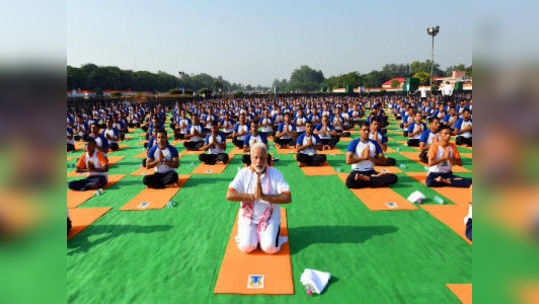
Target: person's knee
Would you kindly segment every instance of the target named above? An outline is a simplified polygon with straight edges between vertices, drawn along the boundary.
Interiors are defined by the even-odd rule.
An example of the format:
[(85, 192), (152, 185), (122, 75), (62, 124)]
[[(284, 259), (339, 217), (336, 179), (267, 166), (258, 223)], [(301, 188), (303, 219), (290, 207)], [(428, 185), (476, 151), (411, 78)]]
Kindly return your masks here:
[(250, 253), (254, 251), (256, 249), (257, 245), (256, 243), (250, 242), (248, 241), (250, 240), (241, 240), (238, 244), (238, 249), (244, 253)]
[(72, 181), (68, 183), (68, 188), (71, 190), (77, 190), (76, 187), (76, 181)]
[(151, 184), (150, 177), (148, 176), (144, 176), (143, 180), (143, 184), (147, 186), (150, 186)]
[(260, 245), (262, 251), (269, 254), (274, 254), (278, 252), (279, 252), (280, 248), (275, 246), (275, 244), (272, 240), (272, 242), (265, 242), (261, 243), (261, 247)]
[(434, 180), (435, 179), (431, 177), (427, 177), (426, 181), (425, 183), (427, 187), (433, 187), (435, 185)]

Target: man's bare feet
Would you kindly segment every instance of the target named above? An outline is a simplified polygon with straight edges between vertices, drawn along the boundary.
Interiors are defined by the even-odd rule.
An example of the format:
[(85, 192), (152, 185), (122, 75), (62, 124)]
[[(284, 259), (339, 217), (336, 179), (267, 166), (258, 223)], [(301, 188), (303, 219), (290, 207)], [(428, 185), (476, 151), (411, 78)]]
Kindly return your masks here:
[(357, 181), (361, 180), (362, 181), (368, 181), (366, 182), (370, 181), (370, 177), (362, 175), (363, 174), (356, 173), (355, 177), (354, 175), (354, 180)]

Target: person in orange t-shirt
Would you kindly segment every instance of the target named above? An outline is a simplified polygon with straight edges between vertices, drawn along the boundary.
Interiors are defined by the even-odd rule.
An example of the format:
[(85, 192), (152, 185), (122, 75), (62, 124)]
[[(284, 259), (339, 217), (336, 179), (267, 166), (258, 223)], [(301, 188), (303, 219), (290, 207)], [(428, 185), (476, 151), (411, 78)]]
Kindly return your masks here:
[(77, 191), (82, 191), (103, 188), (107, 183), (108, 160), (103, 152), (96, 150), (96, 141), (92, 138), (89, 138), (85, 148), (85, 152), (78, 161), (76, 172), (88, 172), (88, 177), (84, 179), (72, 181), (68, 184), (69, 189)]
[(462, 165), (462, 160), (455, 144), (449, 142), (451, 135), (449, 127), (444, 126), (440, 128), (439, 135), (439, 142), (433, 143), (430, 147), (427, 155), (429, 168), (426, 183), (427, 187), (434, 187), (449, 186), (462, 188), (466, 188), (470, 187), (472, 183), (472, 179), (455, 176), (452, 172), (452, 165)]

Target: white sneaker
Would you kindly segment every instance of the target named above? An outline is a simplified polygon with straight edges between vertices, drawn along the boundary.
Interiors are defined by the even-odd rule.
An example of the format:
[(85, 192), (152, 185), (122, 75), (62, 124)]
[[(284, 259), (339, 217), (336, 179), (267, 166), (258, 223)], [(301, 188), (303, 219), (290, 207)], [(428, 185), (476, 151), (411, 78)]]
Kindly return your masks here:
[(288, 240), (288, 237), (286, 236), (280, 236), (279, 239), (279, 247), (280, 247), (285, 244)]

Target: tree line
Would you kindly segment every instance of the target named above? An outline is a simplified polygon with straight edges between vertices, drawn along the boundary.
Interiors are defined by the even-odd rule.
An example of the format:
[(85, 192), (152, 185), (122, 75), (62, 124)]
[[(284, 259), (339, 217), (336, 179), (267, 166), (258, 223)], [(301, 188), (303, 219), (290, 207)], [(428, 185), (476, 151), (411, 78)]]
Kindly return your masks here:
[[(387, 64), (380, 70), (374, 70), (365, 74), (356, 71), (336, 76), (325, 78), (322, 72), (313, 69), (306, 65), (304, 65), (293, 71), (289, 79), (275, 79), (273, 83), (273, 88), (277, 88), (278, 92), (302, 91), (306, 92), (319, 90), (323, 88), (330, 90), (334, 88), (341, 88), (350, 86), (354, 88), (359, 86), (368, 87), (379, 87), (385, 82), (391, 79), (399, 77), (414, 77), (419, 79), (420, 85), (428, 84), (430, 80), (430, 74), (432, 63), (429, 59), (423, 62), (415, 61), (409, 64)], [(450, 76), (453, 71), (466, 71), (467, 76), (472, 76), (472, 65), (467, 67), (462, 64), (450, 66), (443, 71), (438, 63), (433, 65), (433, 76)], [(392, 87), (398, 86), (398, 82), (393, 82)]]
[[(156, 72), (124, 70), (114, 66), (99, 66), (89, 63), (78, 68), (67, 65), (67, 86), (68, 90), (78, 89), (93, 90), (98, 92), (104, 90), (127, 90), (163, 92), (184, 88), (189, 91), (221, 92), (250, 91), (264, 92), (271, 89), (266, 87), (246, 85), (227, 81), (220, 76), (214, 77), (205, 73), (190, 75), (180, 72), (175, 76), (162, 71)], [(357, 71), (326, 78), (321, 70), (316, 70), (306, 65), (301, 66), (292, 72), (289, 79), (274, 79), (272, 88), (282, 93), (289, 92), (318, 92), (322, 89), (330, 90), (334, 88), (353, 87), (380, 87), (384, 82), (397, 77), (414, 77), (419, 79), (420, 85), (429, 84), (432, 61), (427, 60), (423, 62), (415, 61), (409, 64), (387, 64), (380, 70), (376, 70), (363, 74)], [(436, 62), (433, 67), (433, 76), (449, 76), (454, 71), (466, 71), (467, 75), (472, 76), (472, 65), (467, 67), (462, 64), (450, 66), (443, 71)], [(394, 82), (391, 86), (398, 86), (398, 82)]]
[(68, 90), (78, 89), (99, 91), (106, 90), (131, 90), (142, 91), (163, 92), (180, 88), (192, 91), (199, 91), (201, 90), (219, 92), (228, 92), (240, 90), (246, 90), (244, 91), (270, 89), (260, 86), (254, 86), (231, 82), (227, 81), (220, 76), (214, 77), (205, 73), (190, 75), (185, 73), (179, 72), (178, 76), (161, 71), (154, 73), (146, 71), (140, 71), (124, 70), (114, 66), (99, 66), (89, 63), (78, 68), (67, 65), (67, 86)]

